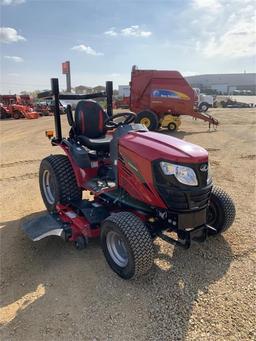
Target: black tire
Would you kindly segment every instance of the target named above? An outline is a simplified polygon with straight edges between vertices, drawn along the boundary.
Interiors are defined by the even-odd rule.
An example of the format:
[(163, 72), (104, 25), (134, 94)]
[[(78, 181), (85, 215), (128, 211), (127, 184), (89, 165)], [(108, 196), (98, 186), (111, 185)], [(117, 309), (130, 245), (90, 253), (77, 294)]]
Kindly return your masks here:
[(86, 248), (87, 244), (87, 240), (82, 236), (79, 236), (75, 242), (74, 243), (75, 248), (79, 251), (80, 251)]
[[(235, 218), (236, 212), (235, 206), (233, 201), (229, 195), (224, 191), (220, 187), (214, 186), (211, 193), (210, 202), (209, 207), (207, 211), (207, 224), (215, 228), (217, 231), (217, 235), (227, 230), (233, 223)], [(209, 233), (212, 234), (216, 234), (216, 233)]]
[[(152, 266), (154, 257), (154, 251), (152, 239), (148, 230), (144, 223), (136, 216), (129, 212), (118, 212), (120, 213), (113, 214), (106, 218), (102, 224), (101, 231), (101, 246), (106, 259), (110, 267), (121, 277), (125, 279), (135, 278), (149, 271)], [(108, 240), (111, 232), (112, 235), (117, 235), (122, 242), (126, 252), (125, 257), (126, 263), (121, 266), (115, 261), (111, 253)]]
[[(52, 155), (43, 159), (40, 165), (39, 174), (39, 182), (41, 194), (45, 205), (48, 211), (52, 213), (56, 211), (56, 204), (60, 203), (64, 204), (69, 202), (72, 200), (80, 200), (82, 197), (82, 191), (77, 185), (75, 175), (71, 164), (66, 155)], [(47, 184), (47, 177), (48, 179), (48, 187)]]
[(154, 112), (150, 111), (143, 111), (139, 113), (138, 113), (135, 119), (135, 123), (139, 123), (144, 124), (143, 121), (144, 120), (148, 120), (149, 124), (145, 126), (151, 131), (157, 130), (159, 126), (159, 121), (158, 117)]
[(199, 111), (204, 112), (206, 112), (209, 108), (209, 104), (205, 102), (201, 102), (203, 103), (200, 103), (199, 107)]
[(0, 119), (6, 119), (7, 117), (7, 115), (5, 109), (1, 107), (0, 110)]
[(15, 111), (13, 115), (13, 118), (16, 119), (20, 119), (21, 118), (21, 114), (17, 111)]
[(169, 131), (176, 131), (177, 130), (177, 126), (174, 122), (170, 122), (172, 123), (169, 123), (167, 127)]

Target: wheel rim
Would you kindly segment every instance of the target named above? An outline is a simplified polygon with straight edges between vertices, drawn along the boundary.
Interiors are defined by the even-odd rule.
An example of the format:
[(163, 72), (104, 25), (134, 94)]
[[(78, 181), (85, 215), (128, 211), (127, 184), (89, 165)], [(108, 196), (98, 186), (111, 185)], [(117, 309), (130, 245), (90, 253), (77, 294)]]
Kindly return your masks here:
[(124, 268), (128, 263), (128, 253), (124, 242), (122, 237), (117, 233), (113, 231), (111, 231), (107, 234), (106, 239), (106, 243), (108, 251), (113, 261), (120, 267)]
[(203, 111), (206, 111), (207, 110), (207, 106), (205, 105), (203, 105), (202, 108)]
[(151, 122), (150, 123), (150, 119), (149, 119), (145, 117), (146, 118), (142, 118), (140, 122), (140, 123), (144, 125), (148, 128), (149, 127)]
[(54, 204), (55, 200), (55, 193), (51, 174), (50, 173), (48, 170), (45, 170), (43, 174), (43, 188), (45, 196), (49, 204)]
[(170, 123), (168, 128), (170, 128), (168, 129), (172, 131), (176, 129), (176, 125), (174, 123)]

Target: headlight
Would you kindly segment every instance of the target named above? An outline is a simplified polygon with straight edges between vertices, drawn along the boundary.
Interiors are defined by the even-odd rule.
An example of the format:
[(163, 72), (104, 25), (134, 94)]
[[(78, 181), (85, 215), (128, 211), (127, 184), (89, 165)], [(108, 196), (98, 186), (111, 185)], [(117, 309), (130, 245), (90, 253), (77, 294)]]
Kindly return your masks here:
[(161, 163), (160, 161), (160, 166), (162, 170), (165, 175), (174, 175), (179, 182), (186, 185), (193, 186), (197, 186), (198, 184), (197, 178), (195, 173), (193, 169), (189, 167), (178, 165), (177, 165), (162, 161)]

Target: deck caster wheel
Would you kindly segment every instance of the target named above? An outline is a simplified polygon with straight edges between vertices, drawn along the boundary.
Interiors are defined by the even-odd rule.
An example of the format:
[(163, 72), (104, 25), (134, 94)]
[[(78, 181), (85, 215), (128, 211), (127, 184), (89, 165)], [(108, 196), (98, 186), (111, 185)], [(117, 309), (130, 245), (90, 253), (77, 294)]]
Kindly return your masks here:
[(75, 248), (80, 251), (86, 248), (86, 247), (88, 243), (85, 237), (81, 236), (80, 235), (74, 243)]

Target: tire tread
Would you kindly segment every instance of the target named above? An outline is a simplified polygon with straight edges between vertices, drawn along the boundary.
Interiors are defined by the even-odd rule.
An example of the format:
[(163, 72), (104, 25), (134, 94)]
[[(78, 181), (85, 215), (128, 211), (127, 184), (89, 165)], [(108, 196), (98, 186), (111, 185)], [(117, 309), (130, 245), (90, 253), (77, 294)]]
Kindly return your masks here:
[(127, 239), (133, 254), (135, 266), (133, 278), (138, 277), (147, 272), (152, 266), (154, 258), (154, 249), (151, 237), (149, 232), (147, 228), (143, 222), (139, 218), (133, 214), (129, 212), (121, 212), (110, 215), (105, 221), (110, 221), (118, 226), (125, 237)]

